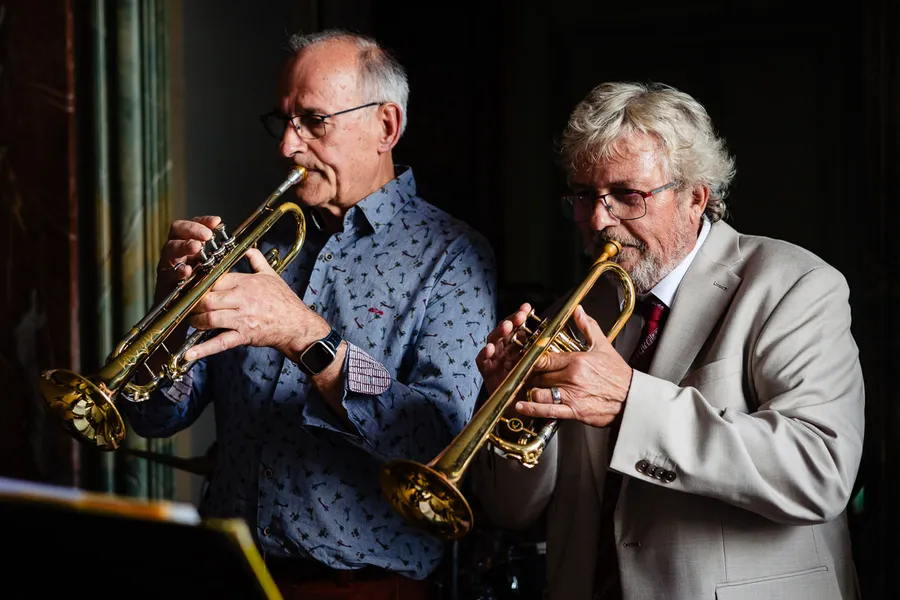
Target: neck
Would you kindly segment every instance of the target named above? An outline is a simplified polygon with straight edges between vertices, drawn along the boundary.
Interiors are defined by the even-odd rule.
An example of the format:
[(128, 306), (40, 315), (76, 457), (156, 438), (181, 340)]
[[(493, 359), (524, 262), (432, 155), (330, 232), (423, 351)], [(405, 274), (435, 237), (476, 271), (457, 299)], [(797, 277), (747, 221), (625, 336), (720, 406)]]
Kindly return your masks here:
[(337, 210), (340, 207), (325, 205), (327, 206), (313, 208), (313, 211), (323, 231), (331, 234), (343, 231), (343, 220), (346, 213), (349, 208)]
[(329, 233), (337, 233), (343, 231), (343, 223), (346, 213), (354, 206), (372, 194), (380, 190), (396, 177), (391, 154), (386, 154), (382, 159), (370, 183), (364, 189), (369, 190), (360, 195), (354, 195), (354, 200), (341, 202), (336, 199), (333, 201), (318, 208), (317, 212), (324, 230)]

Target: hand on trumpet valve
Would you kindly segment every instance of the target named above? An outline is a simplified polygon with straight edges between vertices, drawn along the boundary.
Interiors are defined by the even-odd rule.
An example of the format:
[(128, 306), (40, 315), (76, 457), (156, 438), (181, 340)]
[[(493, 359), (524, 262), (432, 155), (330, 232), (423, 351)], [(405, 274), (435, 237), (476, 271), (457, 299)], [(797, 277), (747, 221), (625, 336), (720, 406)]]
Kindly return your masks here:
[(523, 329), (529, 315), (532, 311), (530, 304), (524, 303), (518, 310), (501, 321), (488, 336), (486, 344), (476, 357), (476, 364), (483, 377), (485, 386), (489, 393), (493, 393), (515, 364), (521, 352), (522, 345), (526, 339)]
[(197, 304), (190, 318), (190, 325), (199, 330), (224, 330), (208, 340), (196, 345), (185, 353), (185, 360), (192, 361), (242, 345), (275, 348), (291, 358), (297, 356), (311, 343), (326, 336), (331, 331), (328, 323), (308, 307), (302, 301), (268, 262), (262, 252), (252, 247), (246, 253), (252, 273), (230, 272), (222, 276)]
[(597, 322), (579, 306), (572, 315), (576, 324), (587, 340), (590, 350), (583, 352), (545, 352), (536, 362), (529, 382), (528, 401), (519, 401), (515, 403), (516, 410), (523, 415), (539, 419), (574, 419), (595, 427), (607, 427), (622, 411), (631, 383), (632, 369), (610, 344)]
[(156, 297), (157, 303), (172, 291), (179, 282), (189, 277), (198, 262), (198, 257), (205, 247), (206, 242), (213, 239), (213, 229), (221, 223), (221, 218), (217, 216), (204, 216), (189, 220), (175, 220), (170, 227), (167, 240), (162, 249), (157, 269)]

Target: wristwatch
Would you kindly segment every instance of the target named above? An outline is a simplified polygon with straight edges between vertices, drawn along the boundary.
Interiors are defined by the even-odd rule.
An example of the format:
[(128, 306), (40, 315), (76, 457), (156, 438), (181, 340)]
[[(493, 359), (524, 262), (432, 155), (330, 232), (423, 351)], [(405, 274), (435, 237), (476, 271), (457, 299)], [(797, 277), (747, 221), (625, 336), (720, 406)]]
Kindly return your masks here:
[(342, 340), (342, 336), (333, 327), (326, 337), (314, 342), (300, 354), (298, 365), (307, 375), (311, 376), (319, 374), (333, 362), (336, 356), (338, 347)]

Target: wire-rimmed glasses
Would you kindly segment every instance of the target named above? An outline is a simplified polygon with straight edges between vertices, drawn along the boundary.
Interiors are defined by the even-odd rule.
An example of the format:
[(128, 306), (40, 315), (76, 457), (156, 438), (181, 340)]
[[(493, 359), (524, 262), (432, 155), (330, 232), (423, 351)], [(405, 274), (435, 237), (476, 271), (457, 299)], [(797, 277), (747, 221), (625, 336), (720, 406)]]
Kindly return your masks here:
[(383, 102), (371, 102), (366, 104), (324, 115), (308, 113), (290, 116), (277, 110), (273, 110), (260, 116), (262, 122), (267, 132), (276, 139), (281, 139), (289, 122), (302, 139), (312, 140), (324, 137), (327, 132), (327, 119), (343, 114), (369, 107), (384, 104)]

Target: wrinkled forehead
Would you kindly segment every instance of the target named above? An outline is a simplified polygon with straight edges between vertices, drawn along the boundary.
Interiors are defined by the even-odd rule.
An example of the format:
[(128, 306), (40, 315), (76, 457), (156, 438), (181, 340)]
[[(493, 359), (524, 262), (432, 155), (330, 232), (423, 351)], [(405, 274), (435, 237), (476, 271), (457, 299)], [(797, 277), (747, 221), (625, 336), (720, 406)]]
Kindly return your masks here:
[(668, 170), (668, 161), (663, 145), (656, 137), (640, 134), (632, 134), (600, 146), (596, 146), (581, 154), (571, 169), (569, 175), (570, 182), (589, 183), (619, 183), (633, 181), (657, 179), (666, 175)]
[(356, 105), (361, 97), (358, 70), (357, 52), (346, 44), (339, 44), (345, 47), (335, 47), (335, 43), (305, 49), (287, 60), (278, 79), (277, 92), (278, 104), (282, 110), (293, 112), (305, 111), (325, 114)]

